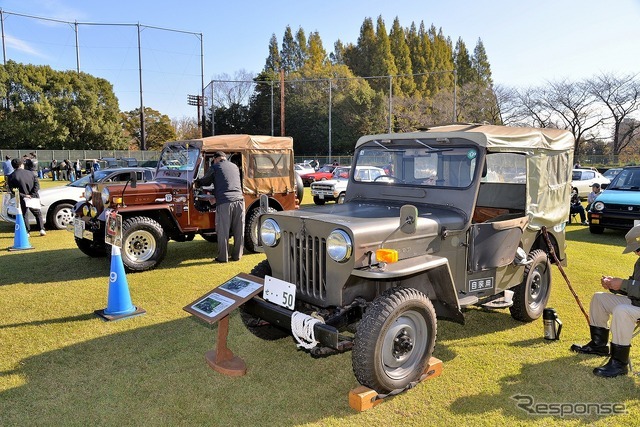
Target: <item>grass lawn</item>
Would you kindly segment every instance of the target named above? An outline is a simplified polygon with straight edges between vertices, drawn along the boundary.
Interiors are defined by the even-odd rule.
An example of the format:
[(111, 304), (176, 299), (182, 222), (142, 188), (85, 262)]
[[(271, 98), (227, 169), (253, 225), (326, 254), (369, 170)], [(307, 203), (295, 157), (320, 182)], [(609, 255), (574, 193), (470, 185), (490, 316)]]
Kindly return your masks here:
[[(85, 257), (75, 246), (71, 232), (53, 230), (44, 237), (30, 237), (34, 250), (10, 253), (3, 249), (13, 245), (13, 225), (0, 223), (0, 425), (75, 425), (342, 426), (507, 425), (512, 426), (637, 425), (640, 414), (640, 376), (630, 376), (607, 380), (595, 377), (590, 371), (606, 359), (569, 353), (570, 343), (588, 341), (588, 326), (557, 268), (553, 267), (553, 288), (549, 306), (555, 308), (564, 324), (560, 341), (544, 341), (542, 319), (526, 324), (511, 319), (508, 310), (489, 312), (474, 307), (465, 311), (466, 326), (439, 321), (435, 356), (444, 361), (443, 374), (360, 414), (348, 407), (348, 391), (358, 385), (351, 370), (351, 353), (316, 359), (296, 349), (292, 338), (262, 342), (245, 330), (236, 312), (231, 316), (229, 347), (247, 362), (248, 374), (237, 379), (220, 375), (205, 364), (204, 354), (215, 346), (217, 330), (183, 311), (181, 307), (240, 272), (247, 272), (265, 257), (261, 254), (245, 255), (240, 263), (212, 264), (216, 246), (198, 237), (193, 242), (170, 242), (166, 260), (157, 270), (127, 275), (132, 301), (148, 312), (142, 316), (114, 322), (103, 322), (92, 313), (106, 307), (109, 269), (108, 260)], [(564, 269), (586, 308), (602, 273), (625, 277), (632, 271), (635, 254), (622, 255), (624, 232), (607, 231), (601, 235), (591, 235), (587, 227), (571, 224), (567, 228), (569, 266)], [(530, 396), (534, 405), (563, 404), (566, 410), (584, 411), (584, 403), (620, 404), (626, 413), (620, 415), (600, 414), (566, 416), (530, 414), (517, 406), (516, 396)], [(632, 348), (631, 356), (640, 371), (640, 349)], [(43, 187), (59, 183), (43, 179)], [(307, 187), (304, 202), (312, 203)], [(539, 412), (550, 411), (549, 406), (538, 406)]]

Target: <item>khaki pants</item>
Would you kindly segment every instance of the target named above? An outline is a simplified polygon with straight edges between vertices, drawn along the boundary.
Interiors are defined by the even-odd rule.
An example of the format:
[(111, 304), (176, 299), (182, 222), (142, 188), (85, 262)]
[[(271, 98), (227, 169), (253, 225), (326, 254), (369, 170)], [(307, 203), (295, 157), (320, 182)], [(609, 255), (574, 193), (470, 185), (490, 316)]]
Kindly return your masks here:
[(631, 304), (631, 300), (625, 296), (613, 294), (608, 292), (599, 292), (593, 295), (590, 305), (590, 323), (594, 326), (606, 328), (611, 315), (611, 321), (612, 343), (620, 345), (630, 345), (631, 340), (636, 323), (640, 318), (640, 308)]

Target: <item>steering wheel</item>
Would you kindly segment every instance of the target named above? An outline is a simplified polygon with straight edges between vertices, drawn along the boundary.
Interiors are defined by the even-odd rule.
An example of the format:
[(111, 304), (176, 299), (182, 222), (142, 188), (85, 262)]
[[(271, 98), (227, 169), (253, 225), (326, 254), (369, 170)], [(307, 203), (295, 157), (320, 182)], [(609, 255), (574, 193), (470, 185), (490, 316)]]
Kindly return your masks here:
[(380, 175), (374, 179), (373, 182), (375, 182), (382, 179), (386, 180), (390, 180), (387, 182), (401, 182), (403, 181), (399, 178), (395, 176), (391, 175)]

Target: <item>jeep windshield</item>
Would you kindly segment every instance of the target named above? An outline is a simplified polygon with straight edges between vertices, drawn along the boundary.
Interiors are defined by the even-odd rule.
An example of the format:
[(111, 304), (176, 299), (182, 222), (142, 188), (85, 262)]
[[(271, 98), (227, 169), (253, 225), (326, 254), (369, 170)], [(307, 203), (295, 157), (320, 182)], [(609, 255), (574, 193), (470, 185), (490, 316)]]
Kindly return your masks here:
[(200, 152), (198, 147), (178, 145), (169, 145), (164, 148), (161, 154), (158, 164), (158, 171), (167, 170), (179, 170), (183, 171), (185, 170), (189, 171), (194, 169)]
[[(466, 188), (470, 186), (475, 175), (477, 165), (478, 147), (471, 145), (455, 145), (449, 144), (445, 147), (439, 145), (433, 140), (401, 140), (371, 141), (362, 147), (356, 154), (356, 168), (364, 166), (374, 166), (382, 169), (387, 173), (376, 178), (370, 185), (387, 185), (391, 183), (399, 185), (426, 187)], [(353, 177), (357, 181), (363, 181), (357, 174)]]

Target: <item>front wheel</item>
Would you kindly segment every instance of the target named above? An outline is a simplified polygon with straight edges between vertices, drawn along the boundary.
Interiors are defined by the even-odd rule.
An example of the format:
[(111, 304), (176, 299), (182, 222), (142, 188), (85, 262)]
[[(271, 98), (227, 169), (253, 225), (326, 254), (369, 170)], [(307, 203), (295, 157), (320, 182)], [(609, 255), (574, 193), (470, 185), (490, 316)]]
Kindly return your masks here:
[(148, 217), (141, 216), (129, 218), (123, 221), (123, 237), (122, 260), (126, 269), (132, 272), (146, 271), (155, 268), (164, 258), (166, 254), (168, 241), (166, 236), (163, 232), (162, 226), (156, 221)]
[(107, 256), (105, 242), (97, 242), (86, 239), (75, 238), (76, 245), (84, 254), (92, 258), (103, 257)]
[[(260, 208), (253, 208), (247, 215), (245, 221), (245, 230), (244, 234), (245, 248), (249, 251), (255, 253), (260, 246), (259, 235), (259, 221), (261, 214)], [(267, 213), (272, 213), (276, 212), (275, 208), (267, 207)]]
[(363, 385), (383, 393), (398, 389), (403, 389), (412, 382), (419, 380), (427, 366), (435, 345), (437, 326), (435, 311), (431, 302), (425, 294), (415, 289), (398, 287), (390, 289), (377, 297), (366, 311), (357, 328), (352, 355), (353, 370), (357, 380)]
[(314, 204), (319, 205), (324, 205), (325, 203), (325, 199), (322, 199), (318, 196), (314, 196), (313, 198)]
[[(246, 328), (255, 336), (261, 339), (270, 341), (280, 339), (285, 337), (290, 334), (288, 332), (252, 315), (244, 310), (244, 305), (241, 305), (239, 308), (242, 321)], [(268, 260), (263, 260), (251, 270), (251, 275), (264, 279), (267, 275), (271, 275), (272, 271)]]
[(589, 230), (591, 234), (603, 234), (604, 230), (604, 227), (590, 224), (589, 226)]
[(540, 317), (549, 299), (551, 286), (551, 264), (546, 253), (541, 250), (533, 250), (528, 256), (529, 263), (525, 269), (524, 279), (522, 283), (513, 288), (514, 293), (513, 298), (513, 304), (510, 308), (510, 313), (514, 319), (525, 322), (530, 322)]

